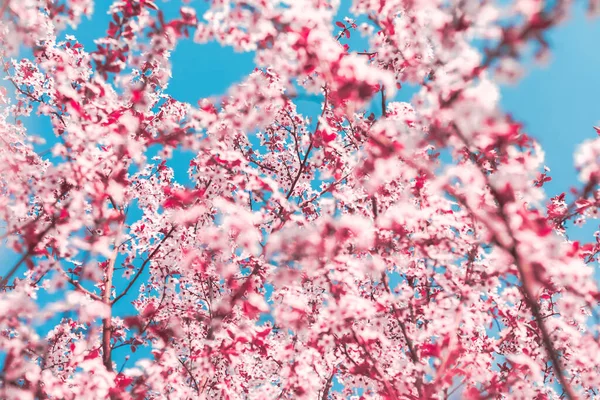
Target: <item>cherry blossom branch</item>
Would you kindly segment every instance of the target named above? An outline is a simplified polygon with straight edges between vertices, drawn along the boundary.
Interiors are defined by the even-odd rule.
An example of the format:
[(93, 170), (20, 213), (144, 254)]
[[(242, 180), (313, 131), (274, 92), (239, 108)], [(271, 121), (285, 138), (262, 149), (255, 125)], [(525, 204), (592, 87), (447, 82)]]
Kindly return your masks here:
[(351, 327), (350, 331), (354, 340), (360, 347), (363, 350), (364, 354), (369, 360), (375, 372), (379, 377), (381, 382), (384, 386), (387, 392), (388, 392), (392, 399), (397, 400), (398, 398), (396, 389), (390, 384), (384, 375), (379, 369), (377, 365), (377, 362), (366, 347), (364, 343), (358, 338), (355, 331)]
[(350, 171), (338, 180), (331, 183), (324, 189), (320, 192), (314, 195), (309, 199), (306, 200), (301, 203), (300, 202), (299, 208), (302, 208), (308, 204), (313, 202), (324, 195), (325, 193), (329, 192), (349, 177), (352, 173), (352, 171)]
[[(12, 276), (16, 273), (19, 268), (31, 255), (38, 243), (33, 243), (28, 246), (27, 251), (0, 281), (0, 288), (5, 287)], [(51, 224), (40, 233), (37, 236), (36, 242), (42, 239), (44, 235), (45, 235), (54, 227), (55, 223), (54, 222)]]
[(167, 233), (150, 254), (144, 261), (135, 275), (121, 294), (120, 294), (113, 300), (111, 304), (115, 304), (128, 293), (128, 292), (143, 272), (148, 263), (152, 260), (166, 240), (170, 238), (174, 231), (175, 231), (176, 227), (174, 224), (171, 229)]
[(2, 279), (0, 282), (0, 288), (8, 287), (7, 286), (7, 284), (10, 279), (16, 272), (23, 262), (30, 256), (31, 252), (31, 249), (24, 254)]
[(214, 339), (215, 332), (220, 325), (221, 321), (223, 321), (230, 313), (239, 299), (250, 289), (252, 282), (252, 278), (260, 272), (261, 267), (260, 263), (257, 262), (248, 276), (246, 276), (244, 281), (239, 287), (233, 294), (230, 298), (226, 309), (218, 310), (213, 314), (212, 322), (216, 319), (218, 323), (217, 325), (213, 324), (212, 323), (210, 327), (208, 331), (207, 338), (209, 341)]
[(309, 146), (306, 152), (303, 160), (300, 166), (297, 174), (286, 196), (286, 200), (290, 198), (295, 188), (297, 183), (301, 176), (304, 171), (308, 158), (313, 147), (315, 142), (315, 138), (316, 134), (319, 129), (321, 121), (327, 110), (328, 102), (327, 91), (325, 94), (325, 99), (322, 112), (320, 118), (318, 119), (316, 127)]
[[(35, 97), (34, 95), (29, 92), (24, 90), (14, 81), (12, 77), (9, 77), (7, 80), (12, 84), (19, 93), (27, 97), (34, 102), (36, 102), (42, 104), (48, 104), (45, 102), (40, 98)], [(59, 118), (64, 127), (66, 124), (63, 118), (62, 114), (56, 111), (50, 111), (51, 114), (54, 115)], [(4, 62), (3, 58), (1, 62)]]
[(321, 400), (327, 400), (332, 383), (334, 377), (336, 372), (336, 368), (334, 367), (331, 374), (330, 375), (326, 382), (325, 387), (323, 390), (322, 397), (321, 395)]
[[(503, 221), (504, 225), (513, 241), (513, 244), (508, 248), (501, 243), (497, 243), (500, 247), (504, 247), (513, 257), (523, 285), (523, 296), (528, 307), (531, 311), (537, 323), (539, 329), (542, 335), (542, 341), (547, 353), (551, 360), (556, 371), (557, 377), (568, 399), (573, 400), (577, 399), (570, 385), (567, 381), (556, 350), (545, 325), (544, 319), (541, 314), (537, 303), (534, 299), (534, 294), (531, 292), (529, 279), (524, 270), (520, 255), (516, 246), (517, 240), (503, 207), (505, 203), (502, 196), (495, 190), (486, 173), (482, 169), (480, 165), (476, 163), (490, 191), (495, 199), (498, 203), (498, 211)], [(470, 153), (468, 142), (455, 125), (455, 132)]]
[[(392, 302), (391, 306), (397, 321), (401, 329), (402, 334), (409, 350), (409, 354), (412, 362), (415, 366), (421, 363), (418, 357), (413, 343), (411, 339), (407, 333), (406, 327), (404, 323), (400, 318), (400, 314), (396, 307), (397, 306)], [(385, 289), (389, 295), (392, 295), (391, 289), (390, 289), (385, 272), (383, 272), (381, 278)], [(420, 398), (422, 395), (422, 376), (418, 376), (416, 380), (417, 391)]]
[(80, 282), (75, 280), (68, 276), (68, 275), (62, 268), (58, 267), (57, 269), (66, 280), (78, 290), (84, 294), (89, 296), (95, 300), (100, 301), (102, 301), (102, 298), (96, 294), (83, 287)]
[(190, 377), (193, 383), (195, 389), (198, 395), (200, 395), (200, 388), (197, 381), (185, 362), (183, 362), (180, 358), (176, 358), (179, 362), (184, 368)]
[(105, 276), (102, 301), (106, 304), (109, 310), (108, 314), (102, 321), (102, 353), (104, 366), (106, 367), (107, 371), (113, 371), (111, 355), (112, 351), (111, 347), (112, 331), (112, 304), (110, 300), (112, 292), (112, 285), (114, 270), (114, 268), (119, 251), (119, 246), (115, 245), (112, 255), (107, 265)]
[[(524, 270), (519, 253), (514, 244), (509, 251), (513, 257), (523, 285), (524, 294), (524, 298), (536, 321), (538, 328), (542, 335), (542, 341), (548, 355), (549, 356), (556, 371), (556, 375), (568, 399), (575, 400), (578, 398), (573, 391), (570, 384), (566, 379), (565, 374), (558, 355), (544, 321), (544, 317), (541, 313), (538, 305), (534, 298), (534, 294), (531, 292), (529, 279)], [(505, 219), (506, 226), (510, 233), (511, 229), (507, 220)], [(511, 235), (514, 239), (514, 236), (511, 231)]]

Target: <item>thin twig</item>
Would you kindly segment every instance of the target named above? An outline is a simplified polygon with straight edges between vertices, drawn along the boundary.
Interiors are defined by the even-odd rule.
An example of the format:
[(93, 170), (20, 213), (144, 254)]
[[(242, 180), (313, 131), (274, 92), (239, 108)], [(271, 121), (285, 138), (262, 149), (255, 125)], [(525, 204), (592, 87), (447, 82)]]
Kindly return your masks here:
[(133, 279), (129, 283), (125, 290), (113, 300), (111, 304), (114, 304), (124, 297), (135, 283), (140, 276), (143, 272), (146, 266), (153, 258), (167, 239), (170, 237), (176, 228), (174, 225), (171, 229), (160, 242), (148, 257), (142, 264), (140, 268)]

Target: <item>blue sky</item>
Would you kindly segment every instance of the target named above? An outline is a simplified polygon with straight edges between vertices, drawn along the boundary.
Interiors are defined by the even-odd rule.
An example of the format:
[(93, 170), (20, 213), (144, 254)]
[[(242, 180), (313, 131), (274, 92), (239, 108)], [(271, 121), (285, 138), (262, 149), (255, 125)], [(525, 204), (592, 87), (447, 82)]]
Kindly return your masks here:
[[(579, 143), (596, 135), (592, 126), (600, 124), (600, 54), (597, 42), (600, 37), (600, 23), (588, 20), (585, 16), (583, 4), (579, 4), (569, 22), (552, 31), (549, 41), (553, 51), (550, 63), (544, 67), (531, 63), (525, 78), (516, 86), (502, 87), (502, 106), (518, 120), (524, 123), (526, 131), (541, 142), (546, 154), (546, 164), (550, 167), (553, 180), (545, 185), (549, 197), (578, 185), (577, 174), (573, 167), (573, 152)], [(195, 104), (202, 98), (223, 95), (231, 84), (241, 81), (254, 67), (252, 53), (236, 53), (230, 48), (224, 48), (215, 43), (199, 45), (190, 40), (182, 40), (172, 55), (173, 77), (166, 92), (178, 100)], [(73, 35), (90, 51), (95, 48), (93, 40), (104, 35), (111, 17), (105, 14), (111, 1), (97, 1), (94, 15), (91, 20), (84, 20), (78, 30), (64, 32)], [(48, 139), (52, 137), (48, 121), (38, 120), (29, 120), (29, 126), (32, 131)], [(589, 240), (598, 223), (593, 221), (584, 228), (572, 230), (569, 236), (574, 239)], [(16, 257), (0, 245), (0, 275), (13, 264)], [(171, 167), (175, 168), (178, 181), (185, 183), (188, 157), (182, 157), (183, 161), (171, 162)], [(318, 102), (301, 99), (298, 103), (300, 111), (315, 116), (320, 108)], [(397, 99), (408, 102), (414, 91), (407, 87), (398, 92)], [(160, 4), (168, 16), (177, 12), (176, 1), (171, 5)], [(348, 1), (343, 0), (338, 20), (347, 15)], [(122, 313), (129, 308), (125, 307), (116, 313)], [(136, 294), (137, 286), (131, 293)]]
[(577, 175), (573, 167), (573, 154), (578, 144), (588, 138), (592, 138), (597, 135), (591, 126), (600, 124), (600, 55), (598, 43), (600, 36), (600, 22), (587, 19), (584, 12), (583, 2), (578, 2), (573, 17), (565, 24), (552, 31), (549, 40), (552, 50), (552, 56), (549, 65), (543, 67), (530, 63), (528, 74), (516, 87), (503, 87), (501, 103), (506, 111), (512, 113), (517, 120), (525, 123), (526, 132), (540, 141), (546, 153), (546, 163), (551, 170), (553, 181), (545, 184), (548, 194), (556, 194), (578, 184)]

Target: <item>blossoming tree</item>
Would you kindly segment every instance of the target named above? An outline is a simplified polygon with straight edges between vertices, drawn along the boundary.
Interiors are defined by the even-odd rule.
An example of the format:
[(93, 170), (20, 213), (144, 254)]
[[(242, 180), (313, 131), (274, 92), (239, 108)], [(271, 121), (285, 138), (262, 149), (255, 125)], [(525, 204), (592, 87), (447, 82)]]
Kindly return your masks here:
[[(179, 17), (169, 20), (151, 0), (116, 0), (109, 10), (112, 21), (93, 49), (60, 32), (93, 12), (93, 0), (1, 0), (0, 51), (5, 86), (0, 90), (0, 206), (2, 243), (20, 256), (15, 263), (0, 268), (0, 399), (339, 399), (351, 396), (376, 399), (517, 398), (535, 399), (592, 398), (600, 391), (600, 292), (592, 274), (600, 247), (600, 234), (583, 243), (568, 240), (567, 225), (596, 215), (600, 201), (600, 138), (588, 140), (574, 159), (582, 184), (547, 200), (543, 186), (550, 178), (540, 146), (498, 104), (498, 83), (519, 80), (524, 52), (532, 48), (541, 59), (549, 52), (545, 33), (568, 17), (572, 0), (485, 1), (481, 0), (353, 0), (350, 17), (337, 21), (338, 0), (215, 0), (199, 6), (183, 3)], [(216, 41), (237, 51), (254, 51), (257, 69), (217, 100), (200, 99), (196, 105), (183, 103), (165, 93), (170, 77), (170, 55), (180, 39), (200, 42)], [(26, 118), (48, 118), (51, 122), (47, 152), (26, 126)], [(322, 98), (320, 115), (301, 115), (296, 102), (305, 92)], [(194, 154), (188, 170), (191, 184), (176, 181), (172, 167), (183, 152)], [(395, 94), (408, 84), (420, 87), (410, 104), (394, 101)], [(361, 34), (369, 49), (353, 48), (350, 38)], [(53, 301), (40, 302), (41, 293), (54, 293)], [(590, 14), (597, 12), (598, 1), (589, 1)]]

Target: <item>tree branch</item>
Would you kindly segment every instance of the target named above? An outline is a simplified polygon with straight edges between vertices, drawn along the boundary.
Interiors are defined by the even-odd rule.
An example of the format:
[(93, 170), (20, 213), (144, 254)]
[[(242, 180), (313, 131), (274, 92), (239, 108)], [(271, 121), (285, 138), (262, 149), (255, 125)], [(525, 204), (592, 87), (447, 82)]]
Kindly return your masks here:
[(115, 245), (112, 256), (108, 263), (105, 275), (104, 287), (102, 300), (109, 308), (108, 314), (102, 321), (102, 335), (103, 363), (108, 371), (112, 371), (111, 349), (112, 329), (112, 304), (110, 299), (112, 290), (112, 284), (114, 272), (114, 267), (118, 254), (119, 246)]
[(143, 272), (146, 266), (153, 258), (167, 239), (170, 237), (176, 228), (176, 226), (172, 226), (171, 230), (169, 231), (156, 247), (150, 254), (142, 264), (140, 268), (133, 279), (129, 283), (122, 293), (113, 300), (111, 304), (114, 304), (124, 297), (135, 283), (140, 276)]
[[(314, 141), (315, 139), (313, 135), (309, 146), (301, 163), (297, 174), (286, 196), (286, 200), (290, 198), (303, 172), (308, 160), (311, 151), (314, 146)], [(325, 93), (325, 99), (324, 103), (323, 110), (317, 123), (315, 130), (315, 134), (319, 130), (321, 119), (324, 115), (327, 109), (328, 102), (327, 97), (327, 93)]]
[(66, 280), (78, 290), (87, 295), (88, 295), (95, 300), (100, 301), (102, 301), (102, 298), (98, 295), (94, 293), (93, 293), (84, 287), (83, 287), (79, 281), (75, 281), (74, 279), (70, 278), (66, 272), (60, 268), (56, 268), (63, 276)]
[(180, 363), (184, 368), (190, 377), (194, 385), (194, 387), (198, 395), (200, 395), (200, 388), (197, 381), (194, 376), (193, 374), (185, 363), (179, 358), (177, 358)]

